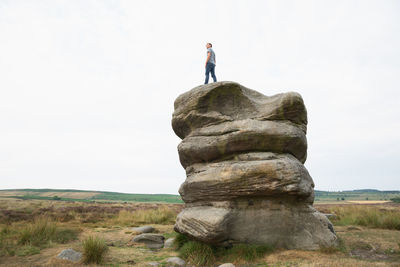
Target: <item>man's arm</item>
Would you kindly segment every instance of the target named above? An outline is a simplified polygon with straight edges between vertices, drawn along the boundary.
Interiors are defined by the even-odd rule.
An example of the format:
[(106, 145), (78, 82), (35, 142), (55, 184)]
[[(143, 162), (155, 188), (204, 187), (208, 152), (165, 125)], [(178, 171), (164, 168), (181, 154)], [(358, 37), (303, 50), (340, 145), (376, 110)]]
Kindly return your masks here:
[(205, 66), (206, 66), (208, 61), (209, 61), (211, 54), (211, 52), (208, 52), (206, 61)]

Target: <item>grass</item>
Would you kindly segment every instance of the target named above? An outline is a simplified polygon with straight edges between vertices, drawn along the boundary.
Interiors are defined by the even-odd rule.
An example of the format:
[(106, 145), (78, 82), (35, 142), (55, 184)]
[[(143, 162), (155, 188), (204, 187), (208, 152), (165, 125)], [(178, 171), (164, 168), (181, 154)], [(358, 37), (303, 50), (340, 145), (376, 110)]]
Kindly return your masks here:
[(351, 205), (347, 206), (342, 206), (333, 208), (332, 211), (337, 215), (337, 219), (331, 221), (336, 225), (357, 225), (374, 228), (387, 229), (396, 230), (400, 230), (400, 212), (395, 210), (388, 210), (372, 206)]
[(180, 257), (193, 264), (196, 266), (209, 266), (213, 265), (217, 262), (253, 262), (271, 252), (274, 251), (273, 246), (263, 245), (236, 244), (229, 248), (218, 247), (190, 240), (184, 235), (178, 234), (175, 240), (175, 244), (178, 250)]
[(186, 243), (190, 241), (187, 236), (182, 234), (178, 233), (175, 238), (174, 243), (174, 244), (178, 250)]
[(216, 261), (214, 249), (210, 246), (199, 242), (194, 241), (190, 241), (182, 245), (179, 251), (179, 256), (189, 262), (196, 265), (197, 266), (210, 266)]
[(238, 245), (233, 245), (233, 247), (228, 249), (223, 250), (222, 253), (223, 257), (228, 259), (232, 259), (235, 261), (239, 261), (254, 262), (256, 259), (261, 258), (268, 253), (272, 252), (274, 250), (272, 246), (264, 245), (256, 245), (240, 244), (236, 244)]
[(96, 236), (89, 236), (84, 240), (82, 241), (83, 253), (83, 262), (87, 264), (94, 263), (99, 264), (103, 262), (104, 261), (104, 257), (108, 249), (107, 244), (106, 246), (105, 240)]
[(177, 213), (173, 210), (167, 207), (162, 206), (156, 209), (151, 209), (131, 211), (123, 210), (120, 211), (114, 221), (114, 223), (118, 225), (129, 226), (134, 226), (142, 224), (174, 224)]
[(40, 248), (35, 246), (30, 245), (26, 245), (17, 249), (15, 253), (18, 256), (28, 256), (38, 254), (40, 253)]
[(29, 224), (21, 230), (19, 238), (18, 243), (22, 245), (27, 245), (40, 246), (52, 240), (56, 235), (56, 230), (57, 228), (55, 223), (50, 221), (46, 217), (42, 217), (36, 219), (33, 224)]
[(0, 232), (0, 256), (7, 256), (5, 255), (14, 256), (14, 255), (21, 256), (26, 256), (40, 253), (41, 249), (52, 246), (56, 243), (62, 244), (77, 239), (78, 231), (70, 228), (58, 227), (56, 223), (52, 221), (47, 217), (40, 217), (29, 223), (24, 223), (23, 225), (17, 224), (5, 225)]
[(337, 252), (347, 253), (347, 248), (345, 244), (343, 239), (339, 237), (338, 238), (338, 246), (334, 246), (322, 247), (318, 250), (321, 252), (327, 254), (333, 254)]
[(76, 230), (65, 228), (61, 228), (57, 227), (56, 223), (50, 220), (46, 217), (39, 217), (32, 223), (28, 225), (21, 229), (18, 240), (18, 244), (23, 245), (29, 245), (39, 247), (44, 245), (50, 242), (62, 243), (66, 243), (72, 240), (76, 239), (78, 234)]

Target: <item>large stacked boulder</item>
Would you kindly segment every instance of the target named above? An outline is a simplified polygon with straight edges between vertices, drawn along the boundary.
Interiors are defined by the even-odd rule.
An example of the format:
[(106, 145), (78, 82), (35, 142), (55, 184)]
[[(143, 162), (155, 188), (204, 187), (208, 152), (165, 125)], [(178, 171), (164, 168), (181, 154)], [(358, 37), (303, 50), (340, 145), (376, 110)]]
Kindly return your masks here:
[(186, 205), (177, 217), (175, 230), (197, 240), (214, 245), (229, 245), (233, 243), (267, 244), (290, 249), (315, 249), (337, 245), (337, 237), (329, 220), (312, 207), (314, 196), (314, 184), (304, 164), (307, 154), (307, 113), (301, 96), (294, 92), (279, 94), (269, 97), (234, 82), (219, 82), (211, 84), (199, 86), (179, 96), (175, 101), (172, 125), (175, 132), (182, 140), (178, 147), (180, 161), (186, 172), (187, 178), (178, 191)]

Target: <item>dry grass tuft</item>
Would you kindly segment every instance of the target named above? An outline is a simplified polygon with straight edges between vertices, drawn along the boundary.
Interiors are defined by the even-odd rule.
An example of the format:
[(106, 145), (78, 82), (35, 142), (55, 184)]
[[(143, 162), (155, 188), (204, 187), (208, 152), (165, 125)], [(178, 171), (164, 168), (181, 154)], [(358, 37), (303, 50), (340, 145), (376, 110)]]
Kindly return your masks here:
[(103, 262), (105, 254), (108, 250), (108, 248), (105, 242), (105, 240), (96, 236), (89, 236), (84, 240), (82, 241), (83, 253), (83, 262), (87, 264), (94, 263), (99, 264)]
[(211, 246), (198, 242), (193, 241), (189, 241), (182, 246), (179, 251), (180, 257), (184, 258), (187, 261), (195, 265), (196, 266), (209, 266), (214, 264), (216, 260), (213, 249)]

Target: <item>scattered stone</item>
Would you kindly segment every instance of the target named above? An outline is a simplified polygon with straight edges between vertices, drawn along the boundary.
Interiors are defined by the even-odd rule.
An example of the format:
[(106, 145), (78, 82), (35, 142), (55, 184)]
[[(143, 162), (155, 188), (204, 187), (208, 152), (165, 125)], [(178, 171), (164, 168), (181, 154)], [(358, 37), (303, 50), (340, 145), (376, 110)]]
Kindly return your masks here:
[(172, 127), (174, 131), (182, 140), (178, 147), (180, 161), (186, 172), (187, 178), (178, 191), (186, 205), (176, 219), (175, 230), (201, 242), (222, 246), (228, 239), (236, 243), (271, 244), (278, 248), (303, 249), (313, 250), (337, 245), (337, 236), (329, 219), (312, 207), (314, 200), (314, 182), (304, 165), (307, 155), (307, 111), (301, 95), (295, 92), (282, 93), (269, 97), (234, 82), (217, 82), (207, 85), (202, 85), (182, 94), (175, 100)]
[(133, 231), (139, 233), (151, 233), (155, 231), (155, 228), (151, 226), (142, 226), (140, 227), (135, 227), (131, 229)]
[(135, 265), (137, 263), (133, 260), (129, 260), (125, 263), (132, 265)]
[(175, 239), (176, 238), (169, 238), (165, 241), (164, 246), (164, 248), (169, 248), (173, 247)]
[(234, 267), (236, 266), (231, 263), (224, 263), (224, 264), (217, 266), (220, 267)]
[(148, 262), (147, 265), (150, 266), (157, 266), (161, 264), (157, 262), (156, 262)]
[(164, 245), (164, 236), (163, 236), (159, 234), (148, 233), (144, 233), (134, 237), (132, 241), (135, 242), (144, 243), (148, 248), (153, 249), (159, 249), (163, 247)]
[(82, 253), (76, 251), (70, 248), (66, 249), (65, 249), (58, 254), (57, 258), (65, 260), (67, 260), (75, 262), (79, 262), (82, 258)]
[(178, 257), (171, 257), (167, 259), (167, 266), (169, 267), (169, 266), (173, 267), (177, 266), (175, 267), (185, 266), (186, 264), (186, 262), (182, 259)]

